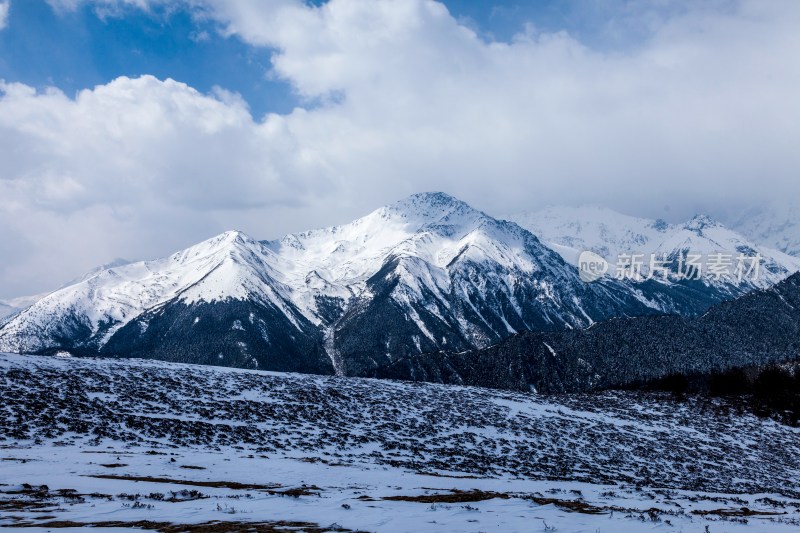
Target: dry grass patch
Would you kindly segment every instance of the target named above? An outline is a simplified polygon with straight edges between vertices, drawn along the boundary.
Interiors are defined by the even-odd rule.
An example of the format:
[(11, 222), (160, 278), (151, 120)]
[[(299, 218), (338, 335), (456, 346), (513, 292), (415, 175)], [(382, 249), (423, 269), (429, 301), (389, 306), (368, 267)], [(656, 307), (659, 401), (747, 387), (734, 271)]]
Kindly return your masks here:
[(383, 497), (382, 500), (393, 501), (404, 501), (422, 503), (464, 503), (482, 501), (498, 498), (503, 499), (509, 499), (513, 497), (506, 493), (501, 493), (477, 490), (465, 491), (455, 489), (448, 493), (421, 495), (402, 495)]
[(87, 475), (86, 477), (102, 479), (122, 480), (139, 482), (161, 483), (216, 488), (225, 488), (237, 490), (260, 490), (271, 491), (283, 486), (279, 484), (252, 484), (228, 481), (203, 481), (181, 480), (176, 479), (145, 476), (109, 475)]

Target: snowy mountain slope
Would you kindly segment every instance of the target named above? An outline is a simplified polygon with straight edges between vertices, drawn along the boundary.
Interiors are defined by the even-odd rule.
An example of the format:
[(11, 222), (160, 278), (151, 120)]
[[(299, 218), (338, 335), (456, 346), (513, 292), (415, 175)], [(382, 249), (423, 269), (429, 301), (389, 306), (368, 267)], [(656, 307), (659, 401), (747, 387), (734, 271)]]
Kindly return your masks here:
[(11, 305), (5, 302), (0, 301), (0, 324), (3, 323), (5, 318), (10, 316), (20, 311), (22, 309)]
[(594, 532), (599, 531), (796, 531), (800, 513), (800, 431), (744, 412), (732, 399), (689, 396), (679, 401), (667, 394), (630, 392), (545, 396), (475, 388), (237, 370), (139, 360), (77, 359), (0, 354), (0, 394), (5, 400), (0, 413), (0, 527), (54, 529), (60, 525), (155, 529), (162, 531), (413, 531), (417, 532), (540, 531)]
[[(224, 308), (233, 302), (247, 303), (237, 306), (237, 318), (230, 321), (225, 328), (235, 330), (236, 319), (262, 331), (259, 352), (265, 352), (277, 339), (268, 332), (282, 331), (279, 337), (292, 336), (314, 339), (319, 335), (286, 297), (288, 290), (272, 277), (273, 271), (268, 262), (269, 250), (240, 232), (231, 231), (163, 259), (129, 264), (97, 272), (77, 283), (54, 292), (20, 313), (0, 329), (0, 347), (23, 352), (46, 352), (64, 349), (82, 353), (95, 353), (103, 348), (130, 355), (141, 350), (168, 350), (171, 344), (178, 351), (178, 345), (191, 352), (191, 344), (183, 344), (195, 329), (207, 332), (213, 315), (228, 314)], [(259, 359), (238, 343), (240, 353), (235, 362), (236, 366), (258, 366)], [(226, 360), (230, 348), (211, 354), (206, 346), (204, 358), (219, 356), (206, 362), (231, 363)], [(154, 331), (169, 330), (168, 338), (150, 339)], [(292, 343), (280, 342), (280, 349), (284, 350)], [(203, 325), (194, 327), (205, 318)]]
[[(624, 215), (606, 208), (585, 206), (581, 207), (550, 207), (534, 212), (521, 213), (507, 217), (534, 233), (572, 264), (577, 264), (577, 257), (583, 250), (590, 250), (606, 258), (611, 264), (612, 268), (621, 254), (644, 254), (646, 264), (652, 254), (674, 260), (680, 255), (699, 254), (705, 257), (720, 253), (731, 257), (731, 270), (735, 272), (736, 261), (740, 254), (751, 257), (757, 254), (763, 259), (757, 276), (744, 276), (741, 281), (732, 276), (727, 279), (717, 280), (702, 276), (704, 284), (713, 286), (722, 292), (735, 296), (756, 288), (767, 288), (800, 269), (800, 259), (764, 245), (760, 245), (704, 215), (698, 215), (684, 224), (673, 225), (661, 220), (651, 220)], [(674, 261), (670, 265), (674, 271), (677, 265)]]
[[(0, 300), (0, 324), (4, 323), (4, 319), (29, 307), (50, 294), (54, 291), (49, 291), (34, 295), (17, 297), (10, 299)], [(94, 268), (82, 276), (69, 281), (61, 285), (60, 289), (79, 283), (88, 279), (105, 270), (131, 263), (124, 259), (117, 258), (106, 264)]]
[(763, 259), (758, 277), (752, 280), (745, 278), (753, 287), (764, 288), (771, 286), (792, 274), (800, 270), (800, 259), (767, 247), (758, 245), (732, 230), (704, 215), (698, 215), (683, 225), (677, 227), (652, 251), (670, 258), (685, 250), (702, 254), (706, 256), (721, 252), (729, 254), (734, 257), (739, 255), (752, 256), (758, 255)]
[(410, 292), (419, 295), (423, 285), (437, 293), (451, 290), (445, 271), (456, 258), (473, 256), (510, 268), (517, 268), (525, 272), (536, 270), (535, 261), (521, 250), (520, 236), (491, 226), (496, 221), (456, 199), (441, 193), (422, 193), (379, 209), (349, 224), (289, 235), (277, 241), (264, 242), (278, 257), (276, 268), (285, 275), (281, 279), (295, 291), (297, 304), (322, 324), (325, 319), (312, 298), (320, 294), (333, 298), (368, 296), (368, 280), (380, 271), (391, 258), (399, 258), (403, 264), (402, 277)]
[(787, 203), (783, 201), (753, 208), (742, 214), (730, 218), (729, 223), (731, 227), (756, 243), (776, 249), (793, 256), (800, 257), (800, 220), (798, 203), (794, 200)]
[(409, 353), (419, 353), (441, 348), (462, 349), (488, 345), (520, 330), (583, 327), (610, 316), (643, 314), (654, 310), (652, 305), (632, 295), (628, 288), (612, 281), (593, 285), (583, 284), (574, 268), (565, 265), (562, 259), (517, 225), (495, 219), (444, 193), (420, 193), (383, 208), (349, 224), (287, 236), (280, 240), (264, 243), (277, 256), (278, 279), (293, 289), (293, 301), (312, 320), (326, 328), (329, 350), (344, 373), (355, 374)]
[(575, 264), (579, 253), (585, 250), (593, 251), (610, 261), (621, 253), (648, 252), (654, 249), (654, 243), (659, 243), (676, 228), (662, 220), (652, 220), (625, 215), (607, 208), (592, 206), (571, 207), (567, 206), (550, 206), (537, 211), (517, 213), (503, 217), (518, 224), (536, 235), (546, 244), (555, 248), (570, 264)]

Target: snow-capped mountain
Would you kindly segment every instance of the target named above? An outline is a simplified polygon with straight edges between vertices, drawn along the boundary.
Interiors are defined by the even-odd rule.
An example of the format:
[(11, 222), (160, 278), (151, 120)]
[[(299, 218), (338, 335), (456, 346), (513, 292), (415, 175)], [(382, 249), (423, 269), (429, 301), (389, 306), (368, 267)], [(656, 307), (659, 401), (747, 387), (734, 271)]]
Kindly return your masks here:
[[(230, 231), (160, 260), (133, 263), (100, 271), (76, 283), (50, 294), (16, 316), (0, 330), (0, 343), (4, 348), (22, 352), (45, 352), (64, 349), (83, 354), (97, 353), (102, 350), (125, 355), (145, 355), (167, 359), (188, 359), (200, 362), (249, 367), (267, 366), (278, 369), (330, 370), (330, 365), (323, 353), (312, 349), (319, 341), (319, 334), (287, 298), (288, 289), (275, 280), (268, 260), (270, 253), (263, 245), (239, 232)], [(298, 364), (293, 360), (301, 351), (305, 362)]]
[(734, 274), (738, 256), (753, 257), (758, 256), (762, 259), (756, 275), (742, 276), (741, 281), (735, 274), (718, 281), (704, 276), (701, 281), (706, 285), (734, 296), (755, 288), (767, 288), (800, 269), (800, 259), (766, 246), (760, 245), (705, 215), (697, 215), (684, 224), (670, 224), (662, 220), (652, 220), (625, 215), (606, 208), (585, 206), (581, 207), (550, 207), (534, 212), (521, 213), (507, 217), (535, 234), (550, 247), (560, 253), (566, 261), (576, 265), (580, 253), (585, 250), (593, 251), (605, 258), (613, 265), (620, 256), (626, 254), (643, 254), (646, 263), (650, 256), (667, 258), (673, 271), (677, 265), (676, 259), (682, 255), (696, 254), (706, 258), (719, 253), (730, 260), (729, 270)]
[(441, 192), (415, 195), (380, 209), (349, 224), (291, 235), (276, 241), (259, 242), (239, 232), (229, 232), (160, 260), (132, 263), (104, 269), (47, 296), (14, 317), (0, 329), (0, 349), (23, 352), (50, 352), (65, 350), (81, 354), (101, 353), (285, 370), (354, 373), (386, 363), (394, 357), (439, 349), (465, 349), (486, 346), (520, 330), (578, 328), (612, 316), (644, 314), (658, 310), (658, 305), (613, 279), (593, 284), (582, 283), (576, 271), (529, 232), (512, 223), (497, 220)]
[[(459, 351), (485, 347), (523, 330), (550, 331), (585, 327), (607, 318), (669, 312), (695, 315), (733, 294), (724, 290), (673, 283), (620, 281), (608, 276), (592, 284), (581, 280), (576, 268), (516, 223), (496, 219), (444, 193), (422, 193), (381, 208), (348, 224), (288, 235), (279, 240), (259, 242), (240, 232), (230, 231), (163, 259), (104, 267), (47, 296), (0, 325), (0, 350), (34, 353), (51, 353), (63, 350), (82, 355), (101, 354), (131, 356), (275, 370), (362, 375), (404, 356), (440, 350)], [(692, 227), (676, 228), (658, 223), (641, 234), (590, 234), (580, 228), (568, 230), (586, 241), (603, 237), (615, 250), (632, 242), (653, 245), (657, 233), (660, 245), (678, 248), (719, 230), (697, 219)]]
[(292, 300), (308, 319), (324, 328), (329, 351), (338, 369), (348, 373), (360, 373), (364, 366), (372, 367), (408, 353), (418, 353), (442, 348), (461, 349), (490, 344), (521, 330), (581, 327), (610, 316), (645, 313), (657, 306), (642, 301), (625, 287), (611, 281), (590, 286), (582, 282), (575, 271), (531, 234), (513, 223), (499, 221), (442, 192), (413, 195), (345, 225), (291, 235), (265, 244), (275, 255), (277, 278), (292, 289)]
[(800, 257), (800, 218), (798, 214), (800, 207), (797, 202), (785, 203), (776, 202), (770, 205), (756, 207), (730, 220), (730, 226), (753, 241), (765, 246), (773, 248), (796, 257)]

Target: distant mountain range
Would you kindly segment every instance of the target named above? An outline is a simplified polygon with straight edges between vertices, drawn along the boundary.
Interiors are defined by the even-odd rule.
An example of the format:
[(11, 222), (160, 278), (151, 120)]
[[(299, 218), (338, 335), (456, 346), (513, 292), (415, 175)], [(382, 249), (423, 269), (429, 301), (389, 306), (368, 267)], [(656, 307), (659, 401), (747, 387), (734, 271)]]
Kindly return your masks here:
[[(496, 219), (444, 193), (421, 193), (381, 208), (349, 224), (289, 235), (274, 241), (258, 241), (240, 232), (230, 231), (160, 260), (107, 265), (0, 321), (0, 351), (141, 357), (238, 367), (344, 375), (370, 375), (420, 354), (444, 351), (454, 353), (483, 349), (522, 331), (579, 330), (611, 318), (673, 313), (691, 317), (703, 313), (712, 305), (779, 281), (800, 268), (800, 260), (755, 244), (705, 217), (698, 217), (682, 226), (625, 217), (607, 210), (552, 210), (514, 217), (519, 223)], [(582, 249), (594, 250), (603, 255), (639, 250), (663, 252), (673, 258), (685, 251), (760, 254), (765, 260), (759, 279), (685, 280), (666, 279), (620, 280), (608, 275), (593, 283), (582, 282), (573, 257)]]
[(19, 297), (7, 300), (0, 300), (0, 322), (2, 322), (4, 318), (15, 314), (29, 307), (50, 293), (44, 293), (36, 295)]
[(519, 213), (506, 217), (533, 233), (571, 264), (577, 264), (578, 255), (585, 250), (593, 251), (613, 263), (622, 254), (638, 253), (648, 258), (652, 255), (672, 259), (689, 252), (707, 257), (719, 253), (734, 258), (739, 256), (752, 257), (757, 254), (763, 259), (757, 276), (744, 276), (743, 282), (732, 287), (729, 279), (720, 280), (706, 279), (709, 284), (722, 290), (733, 289), (733, 294), (746, 292), (753, 288), (766, 288), (785, 278), (788, 274), (800, 270), (800, 258), (764, 245), (769, 239), (750, 239), (705, 215), (697, 215), (684, 224), (670, 224), (664, 221), (627, 216), (606, 208), (590, 206), (574, 207), (547, 207), (538, 211)]
[(730, 226), (738, 232), (754, 241), (800, 258), (800, 206), (796, 200), (787, 203), (783, 198), (781, 202), (776, 202), (770, 205), (755, 207), (730, 219)]

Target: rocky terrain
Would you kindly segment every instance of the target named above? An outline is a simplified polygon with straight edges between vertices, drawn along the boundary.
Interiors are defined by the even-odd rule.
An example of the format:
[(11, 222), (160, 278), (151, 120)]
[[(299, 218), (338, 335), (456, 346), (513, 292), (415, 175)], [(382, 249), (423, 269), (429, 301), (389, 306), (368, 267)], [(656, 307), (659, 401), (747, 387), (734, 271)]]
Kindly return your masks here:
[(0, 526), (64, 527), (85, 524), (175, 531), (243, 530), (246, 525), (256, 531), (416, 530), (507, 531), (643, 531), (671, 525), (685, 531), (792, 530), (800, 525), (800, 430), (750, 415), (726, 400), (693, 395), (680, 402), (663, 393), (621, 392), (548, 396), (465, 387), (262, 372), (136, 360), (81, 359), (4, 354), (0, 358), (0, 392), (5, 400), (0, 408)]

